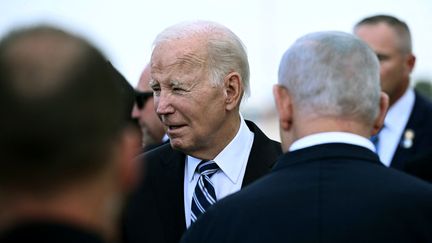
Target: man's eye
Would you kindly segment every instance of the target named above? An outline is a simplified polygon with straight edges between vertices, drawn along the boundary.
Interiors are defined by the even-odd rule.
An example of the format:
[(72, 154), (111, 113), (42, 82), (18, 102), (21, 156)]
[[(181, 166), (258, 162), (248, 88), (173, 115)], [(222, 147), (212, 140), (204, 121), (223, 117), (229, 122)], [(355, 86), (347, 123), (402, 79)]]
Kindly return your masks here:
[(155, 96), (158, 96), (160, 93), (160, 86), (151, 86), (151, 90), (152, 89)]
[(378, 54), (377, 56), (379, 61), (384, 61), (389, 59), (389, 56), (387, 55), (382, 55)]
[(186, 90), (180, 87), (173, 87), (173, 91), (176, 92), (183, 92)]

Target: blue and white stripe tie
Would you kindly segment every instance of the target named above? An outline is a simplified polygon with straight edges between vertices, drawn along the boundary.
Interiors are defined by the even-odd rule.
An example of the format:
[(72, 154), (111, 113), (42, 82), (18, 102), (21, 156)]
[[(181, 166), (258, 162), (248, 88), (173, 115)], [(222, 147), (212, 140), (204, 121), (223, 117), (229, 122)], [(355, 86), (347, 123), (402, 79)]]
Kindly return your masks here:
[(210, 179), (219, 169), (218, 165), (213, 161), (208, 161), (202, 160), (196, 169), (200, 175), (195, 188), (192, 200), (191, 209), (191, 221), (195, 222), (199, 216), (203, 214), (208, 208), (216, 202), (216, 196), (214, 187)]
[(372, 136), (371, 136), (370, 140), (373, 144), (375, 146), (376, 152), (377, 154), (379, 151), (379, 145), (378, 147), (379, 143), (379, 135), (377, 134)]

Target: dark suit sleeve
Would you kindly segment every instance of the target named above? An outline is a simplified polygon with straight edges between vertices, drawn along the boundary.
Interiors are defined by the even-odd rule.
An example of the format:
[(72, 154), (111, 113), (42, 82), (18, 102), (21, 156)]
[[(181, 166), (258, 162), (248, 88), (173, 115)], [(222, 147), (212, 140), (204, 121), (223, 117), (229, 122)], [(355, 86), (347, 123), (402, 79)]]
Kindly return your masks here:
[(405, 171), (409, 174), (413, 175), (417, 177), (432, 183), (432, 152), (429, 153), (418, 157), (412, 161), (408, 162), (406, 166)]
[[(137, 162), (141, 164), (141, 181), (134, 192), (129, 196), (122, 220), (122, 237), (124, 243), (153, 242), (162, 242), (163, 237), (163, 233), (160, 227), (154, 227), (161, 224), (160, 219), (161, 218), (158, 214), (157, 205), (151, 185), (149, 175), (145, 172), (151, 171), (150, 166), (146, 161), (145, 154), (139, 157)], [(149, 218), (153, 222), (153, 226), (149, 225)], [(152, 234), (145, 233), (151, 228)]]
[(183, 154), (177, 151), (173, 151), (169, 144), (165, 144), (146, 153), (142, 156), (138, 162), (142, 164), (142, 177), (136, 190), (132, 193), (125, 209), (123, 223), (123, 238), (126, 243), (160, 242), (169, 243), (177, 243), (186, 229), (184, 210), (183, 192), (184, 162), (185, 158)]
[[(224, 233), (220, 232), (220, 229), (224, 229), (226, 225), (218, 225), (218, 219), (214, 213), (214, 207), (212, 207), (194, 223), (193, 223), (185, 233), (182, 238), (181, 243), (189, 243), (204, 242), (208, 243), (215, 242), (226, 242), (226, 239)], [(219, 222), (220, 224), (224, 222)]]

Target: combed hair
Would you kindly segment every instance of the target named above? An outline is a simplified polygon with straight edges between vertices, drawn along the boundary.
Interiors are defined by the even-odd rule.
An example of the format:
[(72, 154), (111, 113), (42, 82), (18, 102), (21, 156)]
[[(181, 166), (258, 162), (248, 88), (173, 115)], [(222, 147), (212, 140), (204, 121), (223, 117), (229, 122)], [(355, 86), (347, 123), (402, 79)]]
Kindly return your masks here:
[(162, 31), (156, 38), (153, 43), (154, 48), (164, 42), (181, 39), (188, 38), (195, 36), (206, 38), (207, 44), (207, 63), (211, 82), (215, 85), (221, 85), (225, 76), (234, 71), (240, 73), (246, 95), (250, 95), (250, 86), (249, 81), (250, 75), (248, 59), (246, 49), (239, 37), (226, 27), (220, 24), (213, 22), (199, 20), (201, 21), (187, 22), (183, 22), (169, 27)]
[(361, 40), (347, 33), (330, 31), (331, 32), (320, 32), (309, 34), (297, 40), (284, 54), (279, 67), (279, 83), (287, 88), (298, 108), (304, 113), (338, 117), (349, 117), (362, 120), (368, 124), (372, 123), (378, 114), (380, 94), (379, 73), (379, 62), (374, 52)]
[(115, 144), (121, 131), (126, 124), (125, 113), (126, 108), (117, 75), (104, 56), (98, 50), (82, 39), (50, 26), (37, 26), (14, 31), (1, 40), (0, 45), (0, 126), (0, 190), (25, 190), (38, 193), (58, 190), (63, 185), (84, 177), (95, 175), (109, 164)]
[(354, 26), (354, 33), (357, 28), (363, 25), (374, 25), (384, 23), (393, 28), (398, 36), (397, 40), (399, 43), (399, 50), (403, 53), (412, 53), (412, 42), (411, 37), (410, 30), (407, 24), (403, 21), (395, 17), (387, 15), (375, 15), (363, 19)]

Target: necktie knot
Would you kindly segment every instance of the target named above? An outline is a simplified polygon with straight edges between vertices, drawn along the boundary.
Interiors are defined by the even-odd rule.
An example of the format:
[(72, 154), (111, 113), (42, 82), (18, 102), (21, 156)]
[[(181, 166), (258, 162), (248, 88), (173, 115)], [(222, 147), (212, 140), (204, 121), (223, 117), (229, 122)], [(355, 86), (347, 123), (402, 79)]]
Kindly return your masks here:
[(197, 168), (198, 173), (202, 175), (206, 175), (210, 177), (215, 173), (216, 173), (219, 168), (217, 164), (213, 161), (210, 161), (204, 160), (202, 161), (201, 161)]

